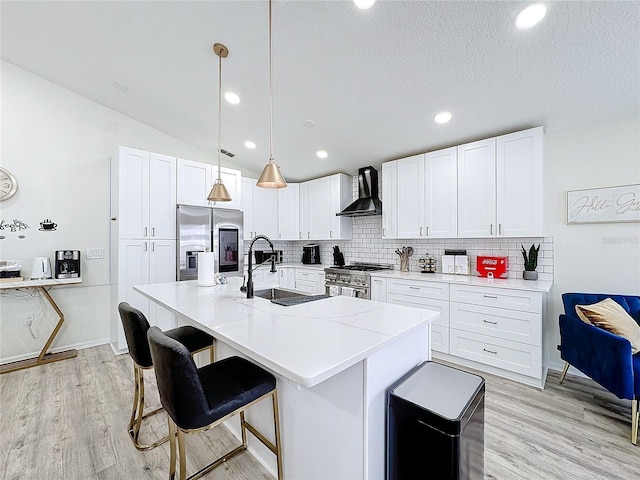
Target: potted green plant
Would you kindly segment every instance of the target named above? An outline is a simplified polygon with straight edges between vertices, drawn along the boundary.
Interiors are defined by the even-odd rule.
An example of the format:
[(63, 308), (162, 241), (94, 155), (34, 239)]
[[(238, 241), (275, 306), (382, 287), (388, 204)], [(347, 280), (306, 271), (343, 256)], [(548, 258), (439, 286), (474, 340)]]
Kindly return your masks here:
[(538, 254), (540, 246), (539, 244), (536, 248), (533, 243), (529, 250), (528, 254), (524, 247), (521, 244), (522, 253), (524, 260), (524, 267), (523, 278), (526, 280), (538, 280), (538, 272), (536, 271), (538, 258)]

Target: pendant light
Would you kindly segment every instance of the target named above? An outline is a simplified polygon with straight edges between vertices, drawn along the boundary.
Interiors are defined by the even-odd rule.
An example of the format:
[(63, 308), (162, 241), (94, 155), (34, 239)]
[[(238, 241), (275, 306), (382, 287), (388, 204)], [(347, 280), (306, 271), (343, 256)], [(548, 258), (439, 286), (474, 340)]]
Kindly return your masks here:
[(272, 1), (269, 0), (269, 95), (270, 107), (269, 140), (270, 156), (269, 161), (265, 167), (256, 184), (257, 186), (265, 188), (282, 188), (288, 186), (278, 166), (275, 162), (273, 154), (273, 109), (272, 66)]
[(218, 202), (227, 202), (232, 200), (221, 178), (220, 158), (221, 118), (221, 61), (228, 56), (228, 49), (223, 44), (217, 43), (213, 46), (214, 53), (219, 57), (218, 68), (218, 133), (218, 146), (217, 150), (218, 170), (218, 175), (210, 192), (207, 198), (209, 201)]

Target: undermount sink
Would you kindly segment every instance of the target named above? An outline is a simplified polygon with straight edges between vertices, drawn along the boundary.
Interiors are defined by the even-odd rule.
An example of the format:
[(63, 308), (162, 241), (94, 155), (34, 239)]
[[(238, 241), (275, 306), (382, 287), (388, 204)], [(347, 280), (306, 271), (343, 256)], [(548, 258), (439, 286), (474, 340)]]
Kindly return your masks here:
[(271, 288), (267, 289), (263, 289), (254, 291), (254, 296), (264, 298), (270, 300), (288, 298), (294, 297), (307, 296), (306, 294), (283, 289), (275, 288)]

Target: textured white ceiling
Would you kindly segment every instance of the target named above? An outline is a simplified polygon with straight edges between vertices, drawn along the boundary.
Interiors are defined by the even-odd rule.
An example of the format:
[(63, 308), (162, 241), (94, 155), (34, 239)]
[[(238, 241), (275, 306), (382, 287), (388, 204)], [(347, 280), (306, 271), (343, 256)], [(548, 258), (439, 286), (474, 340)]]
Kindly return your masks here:
[[(274, 154), (288, 180), (299, 181), (339, 171), (354, 174), (359, 167), (511, 131), (542, 124), (548, 132), (640, 114), (640, 1), (551, 1), (544, 21), (529, 31), (518, 31), (512, 24), (517, 13), (530, 2), (378, 1), (370, 11), (359, 11), (351, 1), (277, 1), (273, 3)], [(240, 94), (241, 104), (233, 106), (223, 102), (222, 147), (238, 155), (224, 163), (258, 173), (268, 159), (268, 3), (264, 1), (137, 1), (33, 2), (1, 0), (1, 58), (187, 142), (214, 153), (217, 146), (217, 58), (210, 49), (215, 42), (225, 43), (231, 54), (222, 64), (223, 88)], [(432, 117), (441, 110), (451, 110), (454, 119), (447, 125), (435, 125)], [(316, 159), (316, 150), (328, 150), (329, 159)], [(258, 146), (253, 152), (242, 145), (251, 138)], [(316, 122), (313, 129), (302, 125), (307, 118)]]

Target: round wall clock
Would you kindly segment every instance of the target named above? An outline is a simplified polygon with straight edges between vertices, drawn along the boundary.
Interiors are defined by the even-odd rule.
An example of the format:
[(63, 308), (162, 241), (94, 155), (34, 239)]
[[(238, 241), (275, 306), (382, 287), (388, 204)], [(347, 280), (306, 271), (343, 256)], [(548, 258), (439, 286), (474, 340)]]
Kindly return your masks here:
[(18, 184), (16, 178), (9, 172), (5, 168), (0, 168), (0, 201), (8, 199), (16, 193)]

